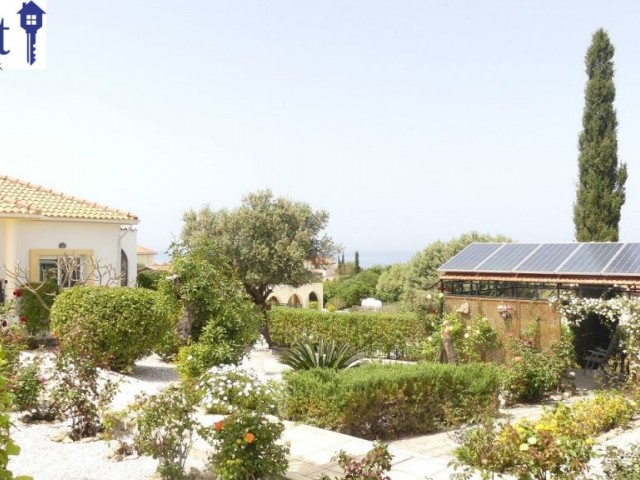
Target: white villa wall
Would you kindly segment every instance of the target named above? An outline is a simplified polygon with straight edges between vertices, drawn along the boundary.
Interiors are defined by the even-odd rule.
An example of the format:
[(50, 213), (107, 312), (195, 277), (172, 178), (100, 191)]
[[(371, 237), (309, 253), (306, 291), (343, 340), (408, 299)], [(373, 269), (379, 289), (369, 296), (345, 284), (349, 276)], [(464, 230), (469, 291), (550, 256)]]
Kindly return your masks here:
[(0, 257), (0, 265), (10, 270), (15, 268), (17, 261), (25, 268), (29, 268), (30, 258), (30, 250), (35, 249), (58, 249), (61, 243), (66, 244), (66, 252), (71, 253), (75, 250), (93, 250), (93, 258), (105, 264), (117, 266), (119, 272), (120, 258), (120, 248), (124, 248), (129, 260), (129, 278), (130, 284), (135, 284), (136, 270), (136, 231), (121, 231), (119, 224), (88, 222), (79, 221), (75, 222), (17, 219), (0, 219), (0, 239), (4, 239), (3, 257)]

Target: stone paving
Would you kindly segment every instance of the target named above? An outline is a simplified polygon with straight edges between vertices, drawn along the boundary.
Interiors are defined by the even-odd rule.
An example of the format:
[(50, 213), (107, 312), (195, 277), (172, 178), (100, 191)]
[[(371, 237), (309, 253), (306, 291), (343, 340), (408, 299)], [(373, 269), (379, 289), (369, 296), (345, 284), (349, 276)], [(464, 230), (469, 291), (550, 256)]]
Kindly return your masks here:
[[(333, 479), (343, 474), (334, 457), (341, 449), (355, 456), (363, 455), (373, 447), (373, 442), (307, 425), (285, 421), (283, 440), (290, 445), (289, 470), (286, 478), (293, 480), (318, 480), (324, 473)], [(453, 470), (448, 465), (453, 458), (452, 452), (456, 445), (449, 432), (406, 438), (389, 442), (389, 451), (393, 455), (392, 468), (389, 474), (391, 480), (448, 480)], [(136, 366), (135, 378), (126, 380), (122, 386), (120, 403), (128, 403), (138, 391), (136, 383), (138, 378), (148, 386), (151, 379), (153, 390), (177, 379), (172, 367), (154, 359), (146, 359)], [(280, 379), (282, 374), (288, 367), (281, 365), (270, 350), (252, 350), (245, 362), (268, 379)], [(501, 410), (501, 416), (510, 421), (526, 418), (533, 420), (539, 417), (543, 407), (539, 405), (513, 407)], [(564, 401), (571, 403), (588, 395), (599, 386), (589, 371), (585, 376), (580, 369), (576, 373), (578, 395)], [(195, 445), (188, 461), (188, 466), (202, 470), (211, 447), (200, 439)], [(606, 443), (625, 445), (631, 442), (640, 442), (640, 424), (637, 428), (606, 439)], [(207, 415), (200, 420), (211, 424), (223, 417)]]

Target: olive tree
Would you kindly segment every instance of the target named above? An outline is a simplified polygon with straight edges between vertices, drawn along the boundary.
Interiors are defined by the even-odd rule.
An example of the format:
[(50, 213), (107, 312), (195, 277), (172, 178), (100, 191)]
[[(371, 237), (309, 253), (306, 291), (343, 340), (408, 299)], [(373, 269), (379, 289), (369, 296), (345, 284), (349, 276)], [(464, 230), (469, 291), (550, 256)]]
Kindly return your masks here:
[[(185, 213), (181, 240), (188, 245), (204, 237), (212, 240), (220, 254), (229, 261), (230, 266), (242, 283), (246, 292), (264, 314), (268, 308), (267, 300), (274, 286), (281, 284), (299, 286), (310, 281), (311, 273), (304, 263), (315, 259), (334, 255), (338, 248), (328, 236), (322, 233), (328, 222), (328, 213), (322, 210), (314, 211), (307, 203), (294, 201), (283, 197), (274, 197), (270, 190), (264, 190), (244, 196), (240, 206), (232, 210), (225, 209), (213, 210), (208, 205), (198, 211), (190, 210)], [(269, 342), (268, 324), (262, 331)]]

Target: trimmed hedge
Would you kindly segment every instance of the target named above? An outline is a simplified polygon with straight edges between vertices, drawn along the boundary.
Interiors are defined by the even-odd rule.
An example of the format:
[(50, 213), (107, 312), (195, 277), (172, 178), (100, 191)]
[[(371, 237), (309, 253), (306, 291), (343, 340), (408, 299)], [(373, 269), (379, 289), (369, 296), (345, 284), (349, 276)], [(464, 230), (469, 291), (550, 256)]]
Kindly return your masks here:
[(162, 300), (157, 292), (141, 288), (117, 287), (87, 287), (83, 286), (65, 289), (57, 296), (51, 311), (51, 330), (58, 338), (62, 352), (86, 358), (101, 366), (108, 367), (118, 371), (130, 369), (136, 360), (150, 353), (156, 344), (161, 340), (172, 325), (169, 315), (164, 309)]
[(366, 365), (346, 370), (318, 369), (285, 373), (286, 391), (283, 414), (288, 420), (298, 421), (368, 439), (392, 439), (411, 434), (423, 434), (461, 425), (488, 415), (494, 416), (497, 411), (500, 380), (498, 369), (492, 365), (480, 364), (455, 365), (423, 363), (415, 365)]
[(405, 358), (413, 358), (412, 348), (428, 338), (427, 327), (430, 323), (426, 320), (421, 320), (415, 315), (410, 313), (344, 312), (321, 312), (316, 310), (298, 309), (280, 307), (269, 310), (269, 321), (272, 340), (279, 346), (288, 347), (294, 344), (322, 339), (339, 343), (347, 343), (370, 356), (387, 356), (393, 353)]

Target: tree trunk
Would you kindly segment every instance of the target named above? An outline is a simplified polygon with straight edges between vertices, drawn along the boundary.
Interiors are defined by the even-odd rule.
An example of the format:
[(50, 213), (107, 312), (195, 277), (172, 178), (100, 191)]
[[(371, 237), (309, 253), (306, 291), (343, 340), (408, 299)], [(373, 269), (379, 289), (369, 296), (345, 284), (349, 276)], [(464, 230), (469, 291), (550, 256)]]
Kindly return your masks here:
[(442, 334), (442, 339), (448, 363), (458, 364), (458, 358), (455, 349), (454, 345), (447, 327), (444, 330)]
[(183, 304), (183, 313), (176, 327), (176, 331), (181, 344), (187, 344), (191, 340), (192, 330), (194, 320), (193, 315), (193, 311), (189, 305)]
[(266, 287), (247, 285), (245, 283), (245, 289), (255, 303), (263, 317), (263, 323), (260, 329), (260, 333), (264, 336), (265, 340), (268, 344), (270, 348), (273, 344), (270, 334), (268, 315), (268, 312), (270, 308), (266, 301), (271, 292), (270, 288)]

